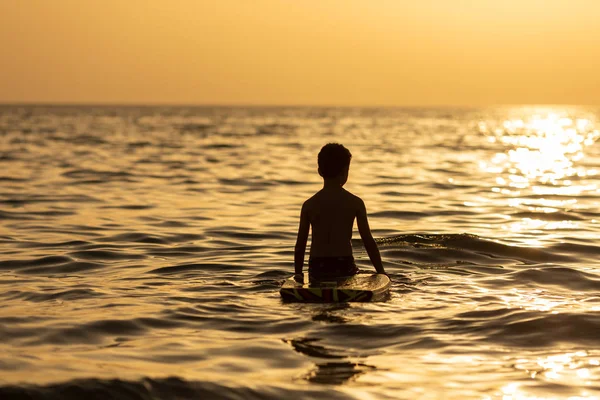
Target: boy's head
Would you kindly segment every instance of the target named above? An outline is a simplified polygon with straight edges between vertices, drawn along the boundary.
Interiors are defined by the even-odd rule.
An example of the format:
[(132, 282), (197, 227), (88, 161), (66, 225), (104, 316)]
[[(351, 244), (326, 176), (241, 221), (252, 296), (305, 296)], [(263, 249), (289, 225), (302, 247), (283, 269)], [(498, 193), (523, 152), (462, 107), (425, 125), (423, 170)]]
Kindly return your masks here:
[(337, 143), (329, 143), (322, 147), (318, 155), (318, 170), (320, 175), (325, 179), (344, 178), (344, 184), (347, 176), (352, 155), (349, 150), (342, 145)]

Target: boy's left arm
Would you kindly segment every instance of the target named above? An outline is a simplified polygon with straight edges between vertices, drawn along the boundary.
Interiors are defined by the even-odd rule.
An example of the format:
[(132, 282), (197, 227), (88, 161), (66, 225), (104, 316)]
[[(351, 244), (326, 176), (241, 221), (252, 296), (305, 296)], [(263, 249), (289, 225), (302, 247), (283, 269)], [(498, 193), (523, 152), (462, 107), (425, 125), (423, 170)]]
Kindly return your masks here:
[(382, 262), (380, 253), (376, 243), (373, 237), (369, 226), (366, 209), (364, 202), (360, 199), (357, 215), (357, 224), (360, 235), (368, 255), (378, 274), (387, 274), (384, 269)]
[(310, 225), (306, 204), (303, 204), (301, 211), (299, 228), (298, 233), (297, 239), (295, 247), (294, 257), (295, 273), (297, 275), (301, 275), (303, 272), (304, 256), (305, 254)]

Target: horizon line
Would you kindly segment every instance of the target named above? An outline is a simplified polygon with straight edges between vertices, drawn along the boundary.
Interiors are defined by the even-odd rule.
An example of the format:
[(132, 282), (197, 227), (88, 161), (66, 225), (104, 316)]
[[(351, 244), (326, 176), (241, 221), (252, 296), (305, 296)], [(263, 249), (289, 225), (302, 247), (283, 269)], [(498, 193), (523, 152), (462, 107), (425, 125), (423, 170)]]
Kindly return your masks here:
[(367, 109), (384, 108), (392, 109), (411, 108), (415, 109), (440, 108), (452, 108), (465, 109), (488, 108), (519, 107), (600, 107), (600, 104), (536, 103), (503, 103), (479, 105), (454, 104), (400, 105), (346, 105), (324, 104), (304, 104), (300, 103), (296, 104), (240, 103), (189, 103), (127, 102), (45, 102), (24, 101), (10, 102), (0, 101), (0, 106), (28, 106), (32, 107), (39, 106), (72, 107), (180, 107), (203, 108), (316, 108), (363, 108)]

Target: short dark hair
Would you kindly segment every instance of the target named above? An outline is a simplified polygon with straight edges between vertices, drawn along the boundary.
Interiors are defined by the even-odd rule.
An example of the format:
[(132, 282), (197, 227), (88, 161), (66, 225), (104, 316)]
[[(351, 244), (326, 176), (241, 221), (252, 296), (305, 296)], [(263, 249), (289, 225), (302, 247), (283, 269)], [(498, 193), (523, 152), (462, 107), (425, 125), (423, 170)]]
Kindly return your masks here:
[(337, 143), (329, 143), (323, 146), (318, 155), (318, 165), (322, 178), (333, 178), (340, 175), (343, 171), (349, 167), (352, 155), (349, 150), (342, 145)]

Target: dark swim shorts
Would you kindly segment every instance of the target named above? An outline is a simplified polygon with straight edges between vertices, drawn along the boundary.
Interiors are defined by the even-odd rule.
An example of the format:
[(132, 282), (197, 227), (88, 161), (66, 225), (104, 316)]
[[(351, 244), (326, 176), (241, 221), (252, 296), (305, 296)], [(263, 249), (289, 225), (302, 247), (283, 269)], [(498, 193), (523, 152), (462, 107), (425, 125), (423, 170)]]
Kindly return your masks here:
[(354, 275), (358, 272), (358, 268), (356, 267), (353, 256), (345, 256), (343, 257), (311, 257), (309, 260), (309, 266), (308, 270), (310, 278), (319, 280), (335, 278)]

